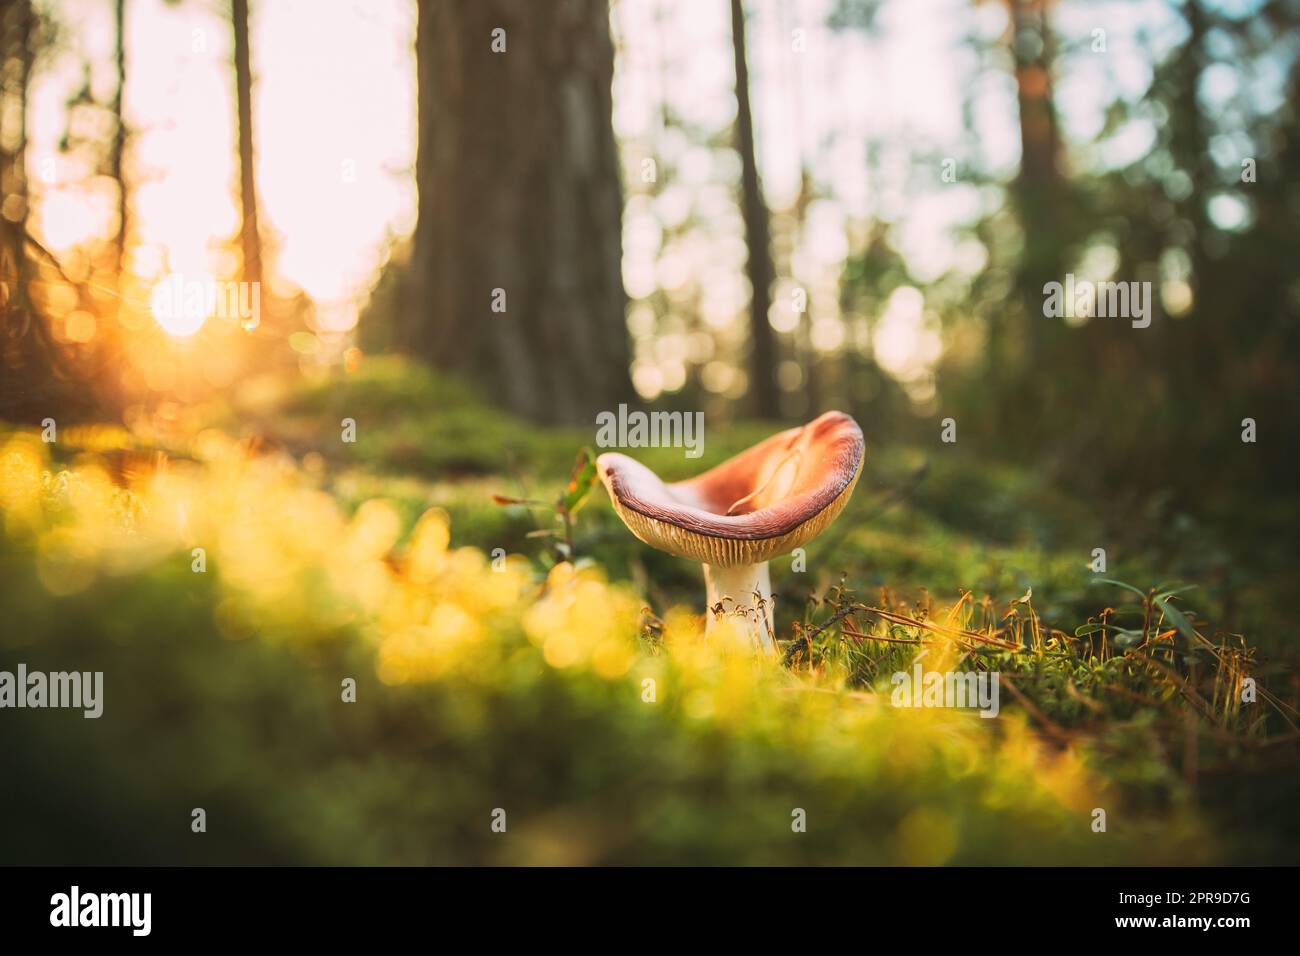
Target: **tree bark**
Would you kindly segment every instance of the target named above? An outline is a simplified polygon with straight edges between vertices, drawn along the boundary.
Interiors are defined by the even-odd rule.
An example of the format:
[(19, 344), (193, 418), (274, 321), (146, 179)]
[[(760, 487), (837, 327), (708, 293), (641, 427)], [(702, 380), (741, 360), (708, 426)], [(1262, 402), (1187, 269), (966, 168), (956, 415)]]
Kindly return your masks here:
[(759, 417), (773, 419), (780, 416), (779, 388), (776, 373), (777, 356), (775, 336), (769, 320), (771, 301), (771, 287), (775, 277), (770, 245), (770, 224), (757, 167), (750, 97), (745, 35), (745, 20), (742, 0), (731, 0), (731, 12), (737, 105), (736, 144), (742, 163), (742, 212), (745, 225), (748, 256), (747, 270), (752, 289), (750, 316), (751, 356), (750, 392), (754, 401), (754, 410)]
[(241, 206), (241, 249), (243, 262), (242, 279), (247, 283), (262, 282), (261, 248), (255, 180), (251, 95), (251, 67), (248, 0), (232, 0), (232, 16), (238, 125), (238, 146)]
[(541, 421), (593, 423), (596, 414), (630, 398), (629, 353), (621, 270), (621, 182), (612, 122), (613, 53), (606, 0), (420, 0), (417, 36), (419, 141), (417, 159), (418, 217), (397, 340), (411, 352), (475, 382), (516, 413)]

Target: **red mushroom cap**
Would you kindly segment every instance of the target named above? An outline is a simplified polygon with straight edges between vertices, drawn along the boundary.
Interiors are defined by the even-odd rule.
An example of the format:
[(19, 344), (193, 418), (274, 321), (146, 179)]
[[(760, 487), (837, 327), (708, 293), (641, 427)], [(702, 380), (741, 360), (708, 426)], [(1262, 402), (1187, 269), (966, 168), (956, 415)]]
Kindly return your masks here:
[(720, 567), (754, 564), (787, 552), (816, 537), (844, 508), (860, 474), (865, 445), (861, 429), (849, 415), (831, 410), (804, 426), (782, 431), (695, 478), (675, 483), (664, 483), (650, 469), (624, 454), (606, 453), (597, 458), (597, 468), (619, 516), (641, 541), (670, 553)]

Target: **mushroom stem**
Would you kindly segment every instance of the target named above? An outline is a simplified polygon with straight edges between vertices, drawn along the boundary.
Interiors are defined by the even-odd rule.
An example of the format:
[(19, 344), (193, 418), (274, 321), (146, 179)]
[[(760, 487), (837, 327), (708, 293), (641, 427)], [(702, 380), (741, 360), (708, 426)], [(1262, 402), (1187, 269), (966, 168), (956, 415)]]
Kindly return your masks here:
[(711, 635), (722, 616), (734, 617), (738, 627), (748, 635), (755, 649), (771, 653), (776, 651), (773, 621), (773, 603), (768, 562), (764, 561), (756, 564), (728, 567), (703, 564), (707, 595), (706, 620), (706, 637)]

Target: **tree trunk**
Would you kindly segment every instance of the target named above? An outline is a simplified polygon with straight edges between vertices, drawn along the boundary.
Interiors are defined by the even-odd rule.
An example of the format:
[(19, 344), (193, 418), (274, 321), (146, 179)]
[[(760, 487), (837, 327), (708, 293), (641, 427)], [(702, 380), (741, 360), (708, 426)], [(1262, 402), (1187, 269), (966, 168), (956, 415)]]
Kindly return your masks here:
[(0, 0), (0, 97), (0, 418), (12, 421), (32, 421), (43, 415), (43, 388), (52, 378), (55, 360), (33, 311), (28, 286), (31, 275), (25, 240), (28, 200), (25, 166), (27, 90), (32, 59), (31, 38), (34, 16), (29, 0)]
[(120, 290), (122, 286), (122, 274), (124, 270), (128, 223), (128, 196), (123, 167), (126, 138), (126, 130), (123, 112), (123, 101), (126, 79), (125, 32), (125, 0), (115, 0), (114, 11), (116, 37), (115, 60), (117, 86), (111, 106), (114, 118), (115, 128), (109, 156), (110, 176), (116, 181), (118, 188), (118, 225), (114, 239), (115, 251), (114, 276)]
[(28, 180), (26, 175), (27, 115), (30, 75), (38, 39), (38, 16), (30, 0), (0, 0), (0, 143), (0, 419), (14, 422), (37, 423), (50, 416), (62, 421), (81, 418), (95, 410), (96, 398), (71, 376), (72, 371), (31, 296), (29, 286), (36, 274), (26, 230), (29, 210)]
[[(0, 226), (3, 230), (3, 285), (6, 321), (27, 308), (27, 263), (24, 238), (28, 213), (28, 196), (25, 160), (28, 87), (33, 58), (32, 39), (35, 16), (30, 0), (0, 0)], [(4, 331), (12, 333), (13, 327), (7, 324)]]
[(419, 137), (416, 174), (419, 191), (418, 218), (398, 340), (411, 352), (470, 379), (516, 413), (542, 421), (593, 423), (596, 414), (630, 398), (629, 357), (621, 267), (621, 181), (612, 124), (613, 53), (606, 0), (540, 3), (535, 0), (420, 0), (417, 36)]
[(747, 269), (752, 289), (750, 319), (751, 355), (750, 391), (754, 400), (754, 409), (759, 417), (774, 419), (780, 416), (779, 391), (776, 374), (776, 341), (769, 319), (774, 268), (771, 255), (769, 214), (763, 196), (756, 160), (746, 52), (744, 11), (741, 0), (731, 0), (731, 12), (737, 103), (736, 144), (742, 163), (742, 212), (745, 224), (748, 259)]
[(262, 283), (261, 247), (258, 220), (254, 165), (251, 94), (252, 79), (249, 40), (249, 19), (248, 0), (232, 0), (232, 13), (238, 125), (238, 144), (241, 208), (241, 247), (243, 263), (242, 280), (249, 283)]
[(1007, 0), (1010, 16), (1010, 43), (1017, 89), (1018, 115), (1022, 149), (1020, 169), (1011, 189), (1024, 233), (1024, 249), (1018, 284), (1026, 312), (1024, 333), (1028, 358), (1041, 357), (1041, 344), (1047, 333), (1060, 334), (1059, 326), (1045, 325), (1041, 310), (1044, 283), (1063, 280), (1061, 260), (1066, 239), (1063, 230), (1066, 217), (1062, 207), (1059, 132), (1052, 92), (1054, 45), (1047, 14), (1048, 0)]

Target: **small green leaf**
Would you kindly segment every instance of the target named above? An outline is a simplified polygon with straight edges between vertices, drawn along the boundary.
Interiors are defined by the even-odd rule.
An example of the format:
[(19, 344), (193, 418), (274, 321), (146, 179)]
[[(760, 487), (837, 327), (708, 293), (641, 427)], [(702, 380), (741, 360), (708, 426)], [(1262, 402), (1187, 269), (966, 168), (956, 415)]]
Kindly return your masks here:
[(1196, 632), (1184, 614), (1168, 600), (1158, 597), (1157, 603), (1161, 610), (1183, 636), (1190, 642), (1195, 643), (1197, 639)]
[(597, 470), (594, 457), (590, 449), (583, 447), (579, 452), (567, 484), (560, 500), (560, 508), (572, 516), (585, 502), (597, 479)]
[(1146, 599), (1146, 594), (1137, 588), (1126, 583), (1112, 579), (1102, 578), (1097, 578), (1090, 582), (1093, 584), (1102, 583), (1114, 585), (1130, 591), (1136, 594), (1145, 601)]

